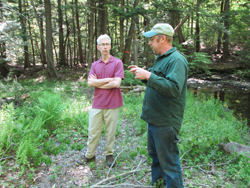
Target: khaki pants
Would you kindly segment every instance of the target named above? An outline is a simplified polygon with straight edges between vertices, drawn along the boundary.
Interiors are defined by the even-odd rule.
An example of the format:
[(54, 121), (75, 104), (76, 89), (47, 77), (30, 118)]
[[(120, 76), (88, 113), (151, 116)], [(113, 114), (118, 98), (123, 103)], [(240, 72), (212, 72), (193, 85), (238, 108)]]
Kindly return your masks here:
[(101, 135), (103, 128), (103, 124), (105, 123), (106, 144), (106, 155), (110, 155), (114, 154), (112, 149), (114, 144), (116, 131), (117, 123), (118, 118), (119, 108), (111, 109), (96, 109), (92, 108), (90, 111), (89, 116), (88, 138), (87, 147), (87, 152), (85, 156), (88, 158), (92, 158), (95, 154), (100, 135)]

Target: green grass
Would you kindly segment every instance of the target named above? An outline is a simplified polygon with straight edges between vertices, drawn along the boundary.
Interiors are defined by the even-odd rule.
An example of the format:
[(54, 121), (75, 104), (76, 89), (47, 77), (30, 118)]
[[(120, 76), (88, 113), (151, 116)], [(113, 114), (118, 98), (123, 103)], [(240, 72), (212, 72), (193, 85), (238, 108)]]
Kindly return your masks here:
[[(5, 170), (5, 158), (14, 155), (16, 162), (20, 167), (21, 172), (28, 168), (31, 170), (28, 175), (32, 180), (34, 168), (38, 167), (43, 162), (49, 165), (52, 164), (51, 156), (65, 152), (66, 149), (79, 150), (86, 146), (86, 142), (78, 140), (83, 137), (87, 138), (88, 131), (88, 110), (91, 106), (93, 90), (87, 87), (86, 83), (65, 81), (61, 82), (57, 81), (53, 82), (46, 81), (42, 82), (37, 82), (33, 80), (19, 82), (0, 82), (1, 91), (0, 97), (20, 97), (17, 95), (29, 94), (30, 98), (26, 99), (19, 107), (12, 104), (5, 104), (1, 107), (0, 112), (1, 129), (0, 136), (0, 164)], [(213, 177), (217, 183), (215, 185), (206, 179), (202, 180), (202, 183), (206, 183), (210, 186), (218, 186), (227, 185), (227, 187), (245, 187), (250, 186), (250, 163), (247, 157), (240, 155), (226, 153), (219, 144), (224, 143), (228, 143), (232, 141), (247, 145), (249, 138), (246, 121), (240, 121), (233, 116), (233, 112), (229, 112), (225, 110), (220, 102), (213, 99), (205, 100), (205, 97), (197, 98), (188, 93), (184, 121), (179, 137), (182, 141), (179, 145), (181, 160), (187, 187), (193, 187), (192, 183), (201, 181), (200, 175), (202, 170), (205, 178), (208, 175), (204, 172), (216, 171)], [(124, 104), (120, 111), (117, 132), (117, 137), (123, 137), (117, 141), (117, 145), (125, 150), (119, 156), (118, 166), (128, 166), (132, 168), (133, 161), (138, 156), (145, 156), (148, 162), (145, 168), (149, 168), (151, 160), (147, 155), (146, 147), (147, 134), (146, 136), (147, 124), (140, 119), (141, 110), (144, 93), (139, 95), (131, 94), (123, 94)], [(57, 174), (55, 173), (50, 176), (54, 181), (57, 180)], [(98, 165), (95, 171), (102, 173)], [(140, 180), (144, 174), (138, 174)], [(98, 177), (103, 177), (103, 174), (97, 174)], [(131, 152), (130, 144), (134, 147)]]

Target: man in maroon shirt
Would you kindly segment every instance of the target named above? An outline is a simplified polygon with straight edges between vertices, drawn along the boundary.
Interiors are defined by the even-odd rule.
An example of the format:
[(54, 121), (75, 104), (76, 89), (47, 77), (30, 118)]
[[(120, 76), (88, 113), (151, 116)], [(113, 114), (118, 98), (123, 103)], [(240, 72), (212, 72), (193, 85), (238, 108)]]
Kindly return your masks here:
[(110, 55), (111, 44), (111, 40), (109, 36), (105, 34), (98, 37), (97, 42), (97, 48), (101, 54), (101, 58), (93, 63), (88, 77), (88, 85), (91, 87), (95, 87), (95, 90), (92, 107), (90, 111), (89, 118), (88, 138), (87, 147), (87, 151), (81, 160), (77, 161), (77, 164), (81, 165), (87, 162), (95, 161), (95, 153), (99, 138), (103, 129), (103, 124), (105, 124), (106, 144), (106, 160), (109, 167), (111, 167), (114, 161), (113, 156), (113, 147), (115, 139), (119, 108), (123, 106), (123, 100), (120, 88), (121, 80), (124, 79), (124, 72), (123, 65), (122, 61)]

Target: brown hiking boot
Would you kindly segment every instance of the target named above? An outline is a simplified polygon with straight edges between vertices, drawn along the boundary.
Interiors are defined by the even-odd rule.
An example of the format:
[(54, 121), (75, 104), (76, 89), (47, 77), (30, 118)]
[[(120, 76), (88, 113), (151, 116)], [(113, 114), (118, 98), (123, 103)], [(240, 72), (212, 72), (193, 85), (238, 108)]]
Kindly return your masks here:
[(76, 161), (76, 164), (79, 165), (84, 165), (84, 163), (87, 163), (95, 161), (95, 156), (91, 158), (86, 158), (88, 157), (84, 156), (82, 158)]
[(112, 155), (107, 155), (106, 158), (106, 160), (108, 167), (115, 167), (115, 164), (114, 159)]

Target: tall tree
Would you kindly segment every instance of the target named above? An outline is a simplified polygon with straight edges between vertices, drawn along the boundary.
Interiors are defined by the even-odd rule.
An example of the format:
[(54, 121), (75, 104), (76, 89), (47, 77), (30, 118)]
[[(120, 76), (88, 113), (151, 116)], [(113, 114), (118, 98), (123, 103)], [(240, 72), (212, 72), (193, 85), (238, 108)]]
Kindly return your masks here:
[(99, 19), (100, 26), (101, 32), (101, 34), (106, 34), (107, 32), (107, 23), (108, 19), (107, 14), (107, 9), (106, 4), (107, 6), (107, 0), (99, 0), (99, 17), (102, 19)]
[(79, 13), (78, 8), (79, 10), (78, 4), (78, 0), (75, 0), (76, 14), (76, 21), (77, 27), (78, 43), (79, 55), (80, 59), (80, 63), (83, 64), (83, 58), (82, 49), (81, 34), (79, 19)]
[[(179, 10), (180, 4), (175, 0), (171, 0), (173, 8), (172, 12), (171, 16), (172, 14), (172, 19), (175, 24), (172, 26), (175, 27), (180, 24), (180, 14)], [(181, 27), (177, 30), (176, 31), (176, 32), (178, 36), (178, 38), (179, 44), (183, 43), (185, 41), (182, 31)]]
[(58, 78), (59, 76), (55, 68), (53, 60), (53, 55), (52, 40), (53, 42), (52, 34), (52, 30), (51, 13), (51, 4), (50, 0), (44, 0), (45, 11), (46, 21), (46, 44), (47, 62), (47, 69), (46, 69), (48, 76), (53, 77), (54, 77)]
[[(120, 50), (119, 48), (120, 53), (124, 53), (124, 16), (120, 16)], [(121, 0), (121, 8), (123, 8), (124, 4), (124, 0)]]
[[(223, 30), (219, 29), (218, 39), (217, 48), (217, 52), (215, 53), (221, 53), (221, 43), (222, 31)], [(223, 6), (224, 0), (221, 0), (221, 8), (220, 12), (222, 12), (219, 14), (223, 15), (223, 8), (224, 4)], [(222, 26), (222, 20), (220, 17), (220, 23)]]
[(89, 0), (90, 7), (89, 20), (89, 49), (88, 64), (88, 68), (92, 67), (91, 66), (92, 61), (93, 63), (93, 47), (94, 43), (93, 45), (94, 41), (93, 43), (94, 31), (94, 12), (93, 8), (94, 6), (94, 2), (93, 0)]
[[(76, 52), (76, 35), (75, 20), (75, 8), (72, 6), (73, 21), (72, 25), (73, 23), (73, 39), (74, 37), (73, 42), (74, 45), (73, 50), (73, 63), (75, 66), (76, 62), (75, 64)], [(72, 5), (74, 4), (74, 0), (72, 0)]]
[[(0, 38), (0, 78), (3, 77), (7, 77), (7, 76), (9, 72), (9, 71), (6, 67), (7, 62), (6, 61), (6, 44), (4, 38), (4, 37), (1, 37)], [(2, 21), (3, 17), (3, 4), (2, 0), (0, 0), (0, 18)], [(1, 36), (3, 35), (3, 34), (1, 31)]]
[(229, 4), (229, 0), (225, 0), (224, 9), (225, 18), (224, 19), (224, 26), (226, 31), (224, 32), (223, 39), (223, 59), (227, 59), (229, 55), (229, 33), (228, 35), (229, 27), (229, 9), (230, 5)]
[[(33, 66), (35, 66), (36, 62), (35, 54), (34, 41), (33, 43), (34, 40), (32, 34), (32, 30), (31, 26), (30, 21), (28, 21), (29, 31), (30, 38), (32, 50), (33, 62)], [(30, 20), (30, 16), (28, 13), (28, 20)], [(28, 0), (27, 2), (27, 7), (29, 7)]]
[(59, 34), (59, 65), (62, 66), (66, 66), (65, 57), (65, 48), (64, 41), (63, 24), (63, 16), (61, 8), (61, 0), (58, 0), (58, 18)]
[[(40, 19), (36, 10), (36, 8), (33, 1), (31, 1), (31, 3), (33, 7), (34, 13), (35, 11), (35, 16), (37, 21), (37, 25), (39, 26), (40, 35), (41, 43), (41, 48), (40, 53), (42, 54), (40, 54), (43, 65), (44, 67), (45, 65), (46, 64), (47, 64), (46, 56), (45, 51), (45, 42), (43, 32), (43, 20), (42, 16)], [(41, 4), (41, 1), (40, 2)]]
[[(196, 30), (195, 37), (195, 42), (196, 42), (195, 46), (196, 52), (199, 52), (200, 50), (200, 31), (199, 16), (199, 6), (198, 6), (196, 12), (196, 26), (195, 30), (196, 28), (195, 32)], [(199, 5), (201, 0), (197, 0), (197, 6), (198, 4)]]
[(25, 59), (24, 64), (24, 68), (29, 68), (30, 64), (29, 63), (29, 54), (28, 49), (27, 36), (26, 29), (27, 31), (26, 26), (26, 22), (24, 18), (22, 7), (25, 6), (25, 2), (23, 3), (22, 4), (22, 0), (18, 0), (19, 8), (20, 21), (22, 30), (21, 32), (22, 40), (23, 38), (24, 48), (24, 53)]
[[(131, 19), (131, 23), (128, 35), (126, 41), (125, 48), (125, 52), (123, 56), (123, 59), (122, 60), (125, 65), (128, 65), (129, 63), (130, 54), (131, 46), (132, 41), (135, 27), (136, 20), (136, 16), (139, 16), (135, 14), (134, 14)], [(138, 4), (139, 0), (134, 0), (134, 4), (133, 7), (136, 8)]]

